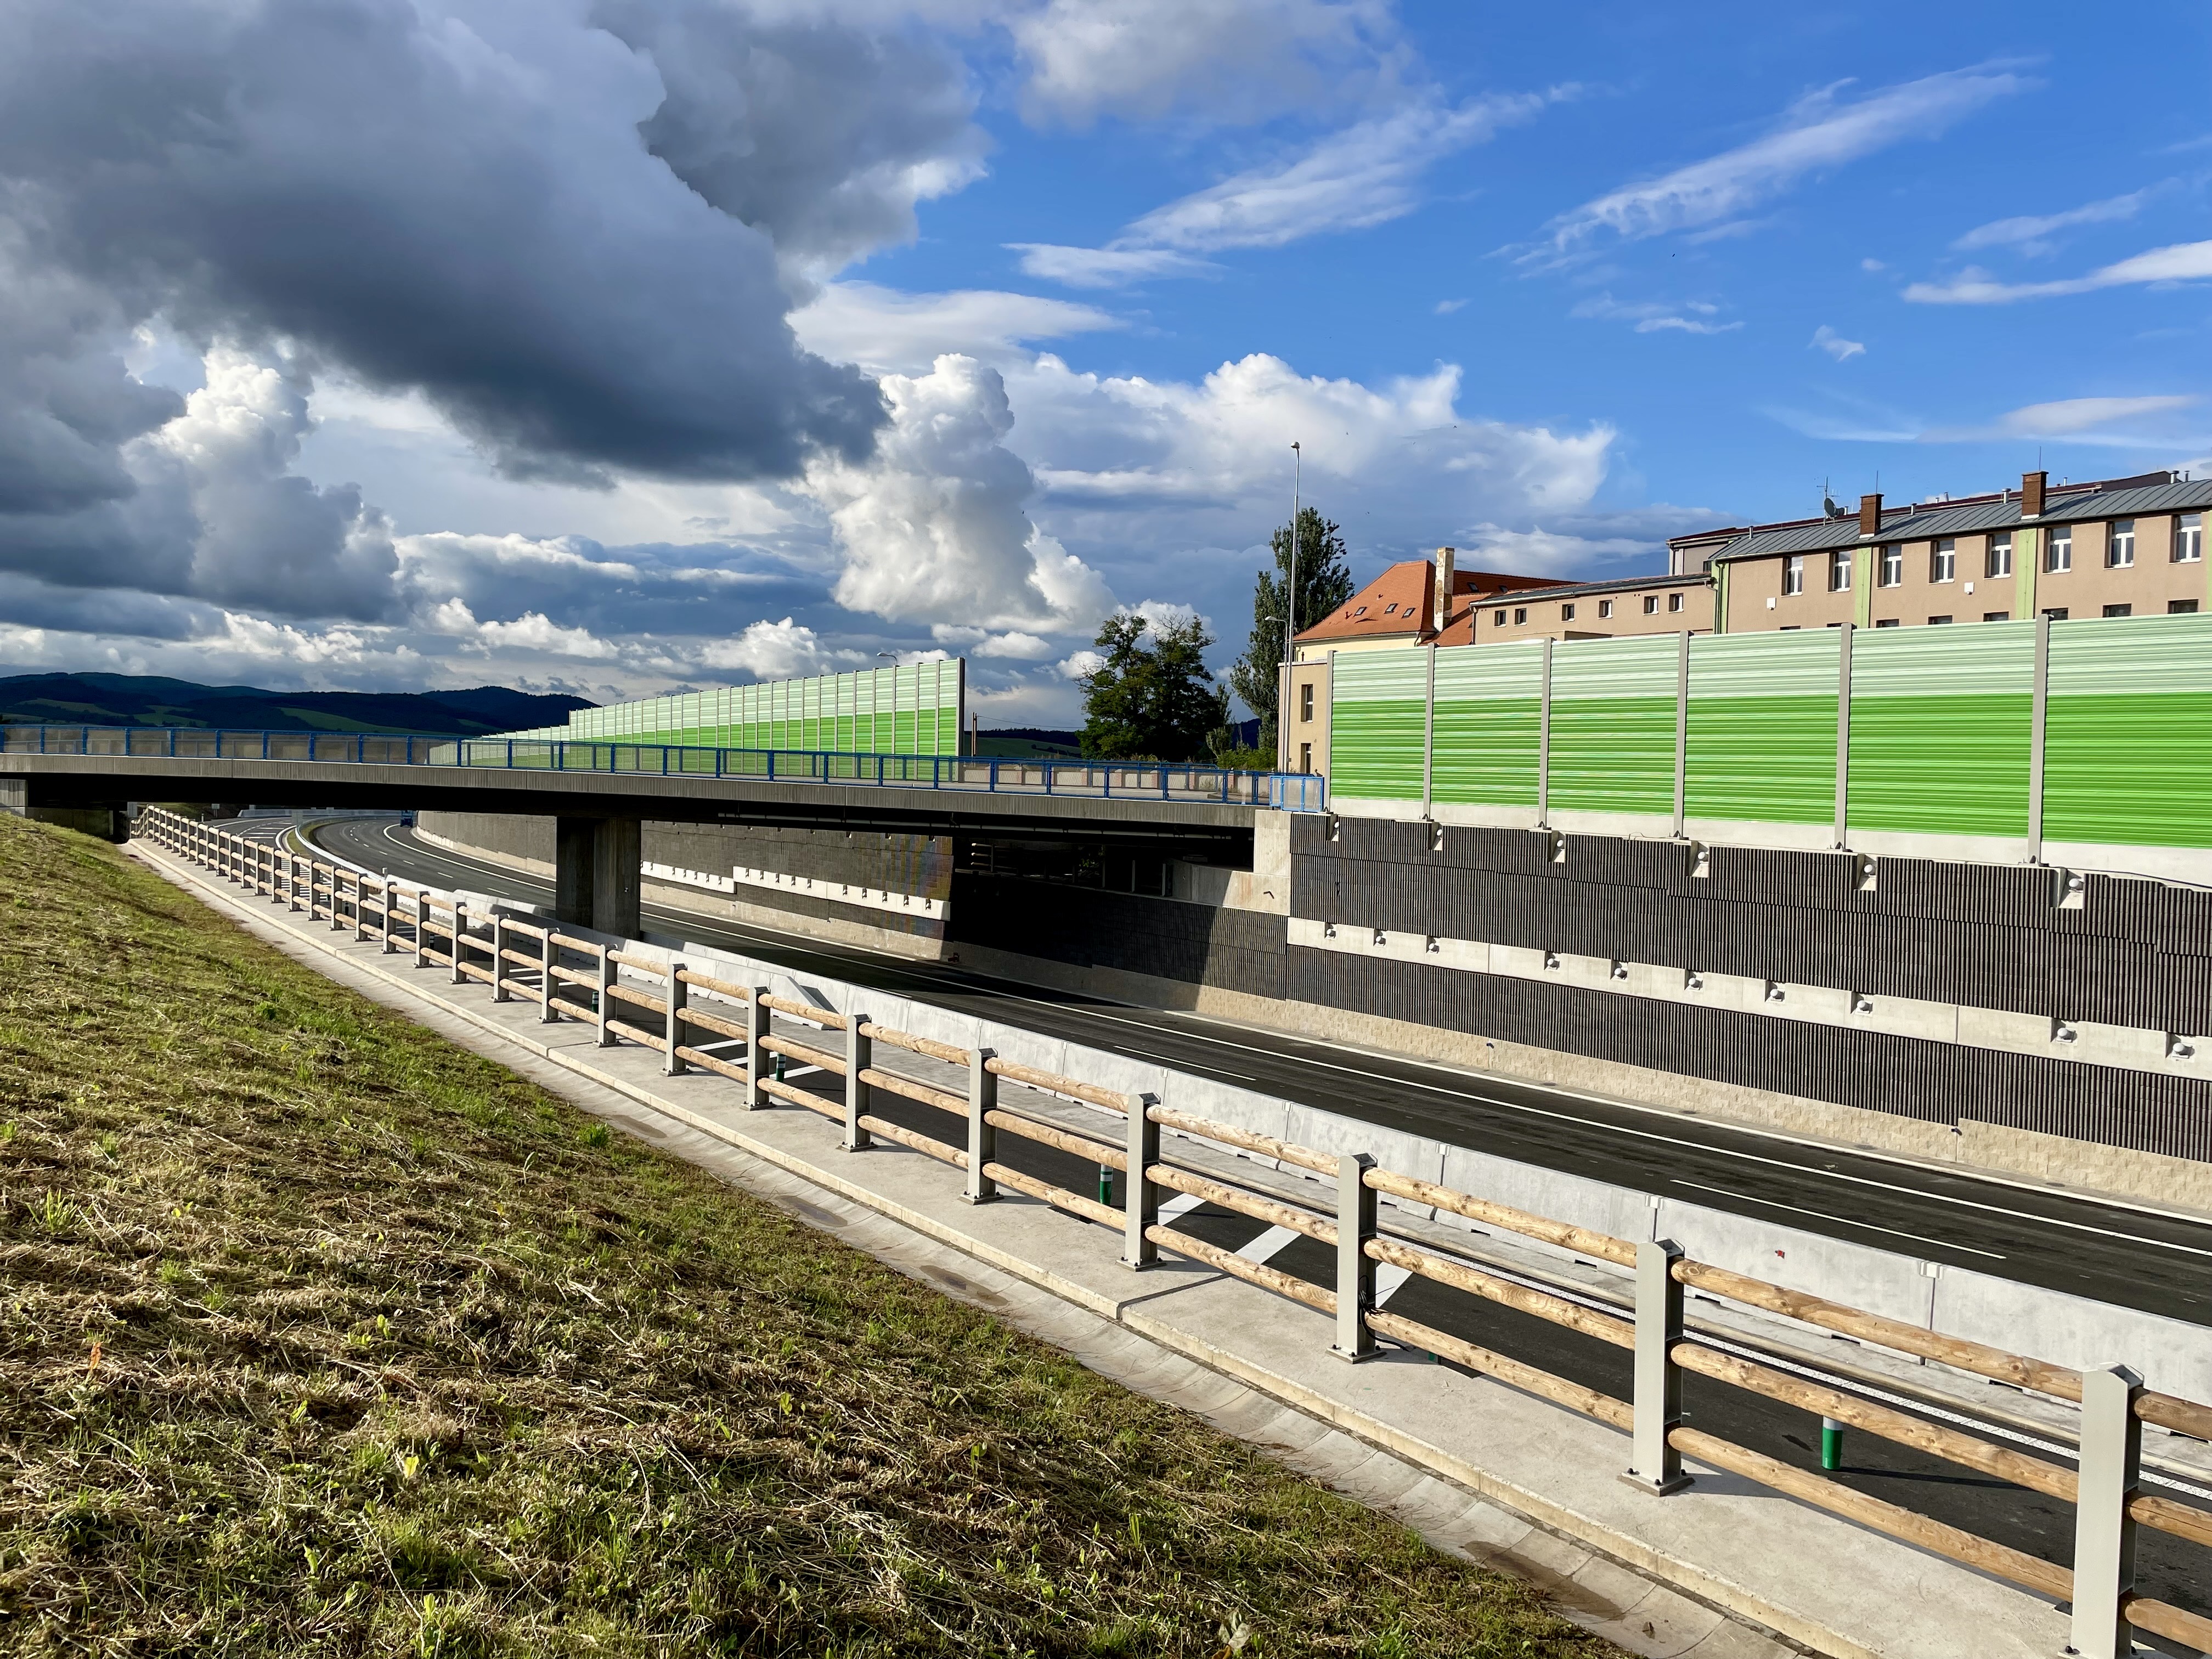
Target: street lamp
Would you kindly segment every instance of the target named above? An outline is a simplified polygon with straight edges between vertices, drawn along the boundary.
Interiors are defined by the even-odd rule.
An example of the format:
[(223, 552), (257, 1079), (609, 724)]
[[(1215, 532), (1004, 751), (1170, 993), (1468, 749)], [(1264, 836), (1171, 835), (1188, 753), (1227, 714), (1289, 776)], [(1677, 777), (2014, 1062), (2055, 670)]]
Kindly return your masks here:
[(1285, 641), (1284, 661), (1287, 665), (1294, 660), (1294, 638), (1296, 631), (1296, 592), (1301, 501), (1300, 497), (1302, 450), (1301, 443), (1294, 441), (1291, 445), (1294, 457), (1293, 510), (1289, 579), (1285, 599)]

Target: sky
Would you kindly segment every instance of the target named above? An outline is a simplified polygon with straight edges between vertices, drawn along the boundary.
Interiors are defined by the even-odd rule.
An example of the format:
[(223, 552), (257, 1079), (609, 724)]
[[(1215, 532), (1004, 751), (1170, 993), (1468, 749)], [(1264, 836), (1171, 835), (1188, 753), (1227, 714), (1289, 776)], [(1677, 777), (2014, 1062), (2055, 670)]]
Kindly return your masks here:
[(2211, 466), (2212, 13), (2149, 3), (2109, 28), (2047, 3), (1498, 7), (1365, 0), (7, 0), (0, 7), (0, 671), (97, 670), (303, 689), (405, 690), (495, 684), (611, 699), (959, 653), (985, 726), (1076, 724), (1087, 647), (1110, 612), (1206, 620), (1218, 668), (1244, 648), (1254, 576), (1297, 489), (1343, 530), (1356, 576), (1449, 544), (1465, 567), (1598, 579), (1661, 568), (1668, 535), (1812, 514), (1878, 488), (1894, 501), (1996, 489), (2036, 465), (2074, 479)]

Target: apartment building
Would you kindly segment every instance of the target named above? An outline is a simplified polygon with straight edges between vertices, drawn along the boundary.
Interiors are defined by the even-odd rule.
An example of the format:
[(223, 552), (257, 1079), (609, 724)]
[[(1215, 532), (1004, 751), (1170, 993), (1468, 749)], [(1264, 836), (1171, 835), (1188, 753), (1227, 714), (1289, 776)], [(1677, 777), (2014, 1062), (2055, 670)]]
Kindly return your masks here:
[(1527, 639), (1582, 640), (1637, 635), (1713, 632), (1715, 623), (1714, 588), (1710, 575), (1701, 570), (1689, 574), (1645, 576), (1499, 593), (1458, 619), (1436, 642), (1443, 646), (1493, 643)]
[(2203, 550), (2203, 513), (2212, 506), (2212, 481), (2193, 481), (2170, 472), (2054, 486), (2039, 471), (2024, 474), (2020, 489), (1887, 507), (1879, 494), (1863, 496), (1857, 515), (1752, 526), (1670, 541), (1670, 568), (1710, 569), (1719, 631), (1733, 633), (1843, 625), (1897, 627), (2051, 617), (2055, 619), (2194, 613), (2212, 605)]

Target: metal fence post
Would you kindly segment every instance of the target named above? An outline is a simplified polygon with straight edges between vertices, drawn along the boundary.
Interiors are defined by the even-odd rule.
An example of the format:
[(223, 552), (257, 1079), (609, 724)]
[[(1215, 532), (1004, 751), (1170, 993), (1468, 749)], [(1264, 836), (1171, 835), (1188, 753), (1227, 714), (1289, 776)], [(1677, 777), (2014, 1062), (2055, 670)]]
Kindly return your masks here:
[(491, 919), (492, 994), (495, 1003), (503, 1003), (510, 1000), (507, 981), (506, 916), (504, 912), (495, 910)]
[(558, 982), (555, 972), (558, 950), (555, 939), (555, 927), (548, 921), (540, 940), (541, 990), (542, 994), (540, 1024), (556, 1024), (560, 1018), (556, 995)]
[(368, 897), (365, 872), (356, 871), (354, 875), (354, 902), (353, 908), (356, 942), (364, 942), (368, 939)]
[(970, 1051), (968, 1097), (967, 1176), (963, 1197), (969, 1203), (986, 1203), (998, 1197), (996, 1183), (985, 1171), (985, 1165), (997, 1160), (996, 1128), (986, 1121), (987, 1115), (997, 1108), (997, 1076), (988, 1069), (988, 1061), (995, 1057), (994, 1051), (979, 1047)]
[(2031, 710), (2031, 742), (2028, 817), (2027, 830), (2028, 862), (2039, 864), (2042, 862), (2049, 672), (2051, 619), (2046, 611), (2035, 618)]
[(665, 1023), (663, 1073), (670, 1077), (685, 1073), (688, 1063), (681, 1057), (683, 1015), (687, 1001), (688, 986), (682, 977), (684, 964), (672, 958), (668, 964), (665, 1002)]
[(1672, 1239), (1638, 1243), (1636, 1280), (1632, 1462), (1622, 1480), (1655, 1495), (1665, 1496), (1691, 1485), (1691, 1479), (1681, 1472), (1680, 1453), (1668, 1443), (1669, 1433), (1681, 1423), (1681, 1374), (1671, 1350), (1683, 1337), (1683, 1291), (1672, 1270), (1686, 1252)]
[(872, 1146), (872, 1138), (859, 1119), (869, 1109), (869, 1086), (862, 1080), (861, 1073), (872, 1066), (872, 1041), (864, 1030), (867, 1016), (855, 1009), (846, 1013), (846, 1063), (844, 1130), (842, 1146), (848, 1152), (867, 1150)]
[(1159, 1127), (1149, 1115), (1150, 1097), (1131, 1093), (1123, 1097), (1127, 1117), (1127, 1168), (1124, 1179), (1125, 1236), (1122, 1262), (1134, 1270), (1158, 1264), (1158, 1245), (1147, 1234), (1158, 1222), (1158, 1189), (1146, 1173), (1159, 1159)]
[(2136, 1524), (2127, 1512), (2140, 1480), (2141, 1423), (2135, 1408), (2144, 1387), (2141, 1376), (2125, 1366), (2082, 1371), (2075, 1543), (2074, 1553), (2071, 1648), (2085, 1659), (2126, 1659), (2135, 1646), (2124, 1608), (2134, 1589)]
[(450, 980), (452, 983), (459, 984), (465, 982), (464, 963), (464, 944), (466, 935), (466, 914), (465, 902), (457, 897), (454, 902), (453, 915), (453, 932), (449, 941), (451, 948)]
[(748, 1031), (746, 1071), (742, 1108), (750, 1112), (765, 1108), (770, 1102), (760, 1085), (770, 1058), (763, 1044), (769, 1033), (771, 1010), (767, 1000), (770, 990), (765, 986), (752, 987), (747, 1003), (747, 1026)]
[(1550, 793), (1553, 658), (1553, 641), (1547, 636), (1540, 641), (1537, 794), (1537, 828), (1547, 828), (1549, 824), (1549, 796)]
[(428, 966), (428, 932), (425, 925), (428, 908), (426, 890), (417, 887), (412, 893), (412, 921), (414, 938), (414, 966), (418, 969)]
[(603, 1048), (617, 1046), (618, 1039), (610, 1028), (612, 1000), (611, 988), (617, 979), (618, 969), (612, 947), (602, 947), (597, 957), (596, 1010), (597, 1046)]
[(1349, 1363), (1372, 1358), (1378, 1351), (1366, 1316), (1375, 1307), (1375, 1263), (1364, 1247), (1377, 1233), (1377, 1195), (1364, 1178), (1376, 1161), (1364, 1152), (1340, 1156), (1335, 1214), (1337, 1231), (1336, 1334), (1333, 1352)]
[(392, 954), (397, 948), (393, 935), (393, 927), (396, 911), (394, 885), (387, 870), (381, 872), (381, 895), (380, 904), (382, 931), (381, 954)]

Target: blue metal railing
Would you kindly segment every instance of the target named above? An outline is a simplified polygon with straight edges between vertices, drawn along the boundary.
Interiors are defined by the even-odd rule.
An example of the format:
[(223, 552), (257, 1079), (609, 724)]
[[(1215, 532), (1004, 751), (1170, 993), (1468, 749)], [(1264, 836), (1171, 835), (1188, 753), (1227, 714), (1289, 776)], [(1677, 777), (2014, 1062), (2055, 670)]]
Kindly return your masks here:
[(514, 770), (607, 772), (1104, 798), (1146, 798), (1194, 803), (1241, 804), (1316, 813), (1327, 809), (1327, 781), (1317, 775), (1246, 771), (1189, 763), (1030, 759), (720, 748), (602, 741), (216, 729), (0, 725), (0, 754), (64, 754), (146, 758), (202, 758), (471, 767)]

